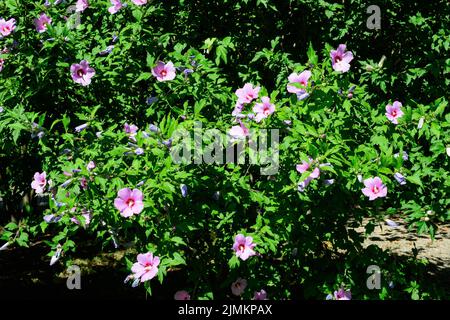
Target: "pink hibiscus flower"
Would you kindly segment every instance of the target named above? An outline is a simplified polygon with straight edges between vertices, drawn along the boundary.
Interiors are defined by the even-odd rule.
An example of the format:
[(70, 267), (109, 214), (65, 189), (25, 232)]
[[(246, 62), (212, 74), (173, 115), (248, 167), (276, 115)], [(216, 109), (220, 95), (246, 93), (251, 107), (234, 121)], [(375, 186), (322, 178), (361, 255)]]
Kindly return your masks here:
[(265, 290), (263, 288), (262, 290), (258, 292), (254, 292), (254, 296), (253, 300), (267, 300), (267, 294)]
[(89, 6), (88, 0), (78, 0), (76, 4), (76, 12), (81, 12), (88, 8)]
[(388, 104), (386, 107), (386, 116), (392, 123), (397, 124), (398, 124), (398, 119), (402, 117), (404, 114), (402, 110), (401, 111), (402, 103), (395, 101), (393, 104), (393, 105)]
[[(287, 90), (288, 92), (298, 94), (296, 95), (300, 97), (306, 94), (306, 90), (311, 73), (309, 70), (305, 70), (299, 74), (295, 73), (292, 73), (288, 78), (289, 82), (287, 86)], [(297, 86), (293, 85), (297, 83)], [(302, 87), (298, 87), (299, 84)]]
[(143, 195), (141, 191), (137, 189), (132, 190), (128, 188), (124, 188), (118, 191), (118, 197), (114, 200), (114, 204), (116, 208), (120, 211), (120, 214), (124, 217), (129, 217), (133, 215), (133, 214), (137, 215), (142, 211), (144, 207), (143, 200)]
[(190, 300), (190, 294), (186, 291), (184, 290), (180, 290), (182, 291), (177, 291), (174, 296), (174, 299), (177, 300)]
[(245, 237), (244, 235), (240, 234), (238, 234), (235, 238), (235, 243), (234, 241), (233, 249), (235, 252), (237, 257), (241, 258), (244, 261), (248, 259), (250, 257), (256, 255), (256, 253), (253, 249), (256, 245), (257, 244), (253, 243), (253, 238), (250, 236)]
[(41, 172), (43, 173), (36, 172), (34, 175), (34, 179), (31, 184), (31, 186), (35, 191), (38, 194), (43, 193), (45, 189), (45, 187), (47, 183), (46, 176), (46, 172)]
[(133, 3), (139, 6), (143, 5), (147, 3), (147, 0), (132, 0)]
[(158, 266), (160, 263), (160, 258), (157, 256), (153, 256), (153, 253), (150, 252), (145, 254), (140, 254), (136, 257), (138, 262), (134, 263), (131, 269), (133, 273), (134, 278), (136, 279), (140, 278), (140, 281), (143, 282), (150, 280), (156, 276), (158, 272)]
[(229, 134), (232, 138), (237, 139), (243, 139), (249, 135), (249, 130), (239, 119), (240, 125), (238, 126), (234, 126), (230, 129)]
[(246, 83), (243, 88), (237, 89), (235, 93), (238, 98), (238, 103), (241, 104), (245, 104), (249, 103), (255, 99), (258, 98), (260, 87), (253, 87), (253, 85), (249, 83)]
[(79, 64), (72, 64), (71, 69), (70, 67), (71, 74), (73, 81), (82, 85), (83, 86), (88, 86), (91, 82), (92, 77), (95, 75), (95, 70), (89, 66), (89, 64), (86, 60), (82, 60)]
[(337, 300), (351, 300), (352, 298), (351, 292), (350, 290), (346, 291), (342, 288), (341, 287), (338, 291), (334, 291), (334, 299)]
[(247, 280), (245, 279), (239, 278), (234, 282), (232, 283), (231, 290), (234, 295), (238, 296), (242, 295), (244, 291), (247, 286)]
[(256, 103), (254, 107), (253, 108), (253, 112), (257, 113), (256, 114), (255, 119), (256, 122), (260, 122), (262, 119), (266, 118), (275, 111), (275, 105), (270, 102), (270, 98), (265, 96), (261, 98), (262, 103)]
[(87, 165), (86, 167), (88, 171), (90, 171), (94, 169), (95, 167), (96, 169), (96, 165), (94, 161), (90, 161)]
[(48, 25), (51, 25), (52, 21), (52, 19), (46, 15), (47, 14), (42, 13), (39, 18), (35, 19), (34, 21), (37, 32), (42, 33), (46, 31)]
[(118, 12), (123, 6), (122, 2), (119, 0), (110, 0), (112, 6), (108, 8), (108, 11), (112, 14), (114, 14)]
[(337, 49), (338, 50), (332, 50), (330, 54), (332, 61), (332, 66), (335, 71), (341, 72), (345, 72), (349, 71), (350, 67), (350, 63), (353, 59), (353, 53), (349, 51), (346, 51), (346, 45), (344, 44), (340, 44)]
[[(302, 174), (310, 169), (311, 163), (313, 161), (310, 157), (309, 159), (309, 162), (303, 161), (302, 160), (302, 164), (298, 164), (296, 167), (296, 170), (300, 173)], [(309, 177), (309, 178), (314, 179), (318, 178), (320, 174), (320, 170), (317, 166), (311, 173)]]
[(76, 12), (82, 12), (89, 7), (89, 4), (87, 0), (78, 0), (76, 4)]
[(365, 188), (361, 190), (365, 196), (368, 196), (371, 201), (376, 199), (377, 198), (382, 197), (386, 197), (387, 193), (387, 187), (383, 184), (381, 179), (378, 177), (374, 177), (376, 178), (369, 178), (365, 180), (364, 181)]
[(138, 127), (136, 125), (125, 123), (124, 127), (124, 131), (131, 136), (135, 136), (138, 130)]
[(152, 73), (157, 79), (157, 81), (169, 81), (174, 79), (176, 75), (176, 70), (172, 62), (169, 61), (166, 65), (163, 61), (159, 61), (157, 65), (152, 69)]
[(1, 20), (0, 18), (0, 38), (5, 37), (9, 35), (13, 32), (16, 27), (15, 22), (16, 24), (16, 20), (13, 18), (12, 18), (7, 21), (6, 20), (2, 18)]

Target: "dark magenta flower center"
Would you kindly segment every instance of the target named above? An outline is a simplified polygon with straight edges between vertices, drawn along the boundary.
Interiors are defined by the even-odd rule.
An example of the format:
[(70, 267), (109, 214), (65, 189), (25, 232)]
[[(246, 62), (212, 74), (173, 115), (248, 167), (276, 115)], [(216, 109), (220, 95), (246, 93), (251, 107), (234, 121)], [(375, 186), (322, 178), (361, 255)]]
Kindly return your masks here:
[(84, 69), (80, 69), (77, 71), (77, 75), (80, 77), (83, 77), (85, 74), (83, 70)]
[(132, 199), (128, 199), (126, 202), (126, 203), (128, 207), (132, 207), (134, 204), (134, 200)]

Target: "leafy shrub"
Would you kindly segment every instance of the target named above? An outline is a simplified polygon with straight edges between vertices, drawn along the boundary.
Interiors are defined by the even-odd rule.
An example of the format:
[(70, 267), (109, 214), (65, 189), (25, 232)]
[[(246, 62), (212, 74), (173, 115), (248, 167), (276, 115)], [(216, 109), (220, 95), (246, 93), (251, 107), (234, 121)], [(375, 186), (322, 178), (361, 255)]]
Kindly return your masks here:
[[(265, 290), (270, 298), (323, 298), (344, 284), (356, 298), (429, 298), (408, 263), (393, 263), (376, 248), (362, 246), (365, 237), (353, 230), (369, 217), (366, 233), (370, 234), (377, 222), (397, 213), (406, 218), (411, 226), (434, 237), (438, 223), (449, 219), (450, 121), (447, 92), (450, 66), (448, 16), (436, 13), (449, 11), (448, 1), (431, 1), (426, 4), (378, 1), (383, 13), (382, 28), (377, 31), (366, 29), (366, 3), (360, 0), (341, 4), (324, 1), (152, 1), (140, 6), (130, 1), (115, 14), (108, 12), (110, 1), (89, 1), (89, 7), (77, 15), (68, 14), (69, 1), (40, 2), (5, 0), (0, 5), (0, 17), (17, 19), (14, 32), (2, 38), (2, 62), (0, 99), (1, 175), (0, 194), (4, 202), (2, 238), (11, 245), (28, 246), (29, 242), (48, 234), (49, 257), (61, 257), (67, 266), (83, 243), (93, 243), (96, 252), (128, 247), (123, 276), (142, 270), (153, 258), (135, 255), (150, 252), (161, 259), (156, 274), (159, 281), (180, 273), (185, 277), (179, 289), (188, 289), (193, 298), (206, 299), (231, 297), (230, 285), (239, 277), (249, 280), (243, 298), (252, 298), (255, 291)], [(258, 136), (271, 129), (279, 130), (279, 143), (271, 145), (279, 150), (279, 171), (266, 176), (260, 166), (247, 162), (240, 164), (175, 163), (172, 157), (183, 142), (175, 137), (182, 131), (193, 135), (200, 126), (204, 129), (216, 129), (222, 133), (250, 128)], [(240, 126), (232, 113), (237, 100), (236, 91), (247, 83), (260, 87), (258, 99), (244, 105)], [(329, 55), (342, 42), (354, 55), (349, 73), (336, 72)], [(255, 254), (246, 259), (238, 258), (232, 249), (237, 234), (253, 237)], [(371, 291), (365, 287), (366, 268), (373, 263), (383, 269), (382, 291)], [(364, 180), (379, 176), (388, 194), (372, 201), (363, 194)], [(259, 122), (247, 114), (266, 95), (276, 109)], [(154, 67), (161, 61), (175, 64), (176, 78), (157, 80)], [(297, 85), (288, 92), (290, 74), (311, 71), (307, 86)], [(400, 100), (402, 115), (396, 124), (386, 116), (386, 106)], [(53, 21), (38, 33), (34, 22), (43, 12)], [(84, 64), (87, 60), (92, 78), (82, 80)], [(201, 156), (211, 151), (190, 145)], [(34, 191), (30, 188), (35, 172), (47, 174), (35, 178)], [(151, 280), (142, 284), (151, 293)], [(123, 202), (134, 212), (121, 210)], [(252, 155), (247, 145), (243, 153)], [(390, 280), (398, 285), (393, 291)]]

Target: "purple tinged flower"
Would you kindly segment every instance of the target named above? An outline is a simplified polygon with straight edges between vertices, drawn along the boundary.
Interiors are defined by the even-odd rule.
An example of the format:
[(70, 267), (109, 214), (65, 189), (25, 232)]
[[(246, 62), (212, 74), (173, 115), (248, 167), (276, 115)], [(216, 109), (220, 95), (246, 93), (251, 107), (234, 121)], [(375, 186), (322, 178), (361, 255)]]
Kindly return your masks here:
[(369, 178), (365, 180), (364, 181), (365, 188), (361, 190), (365, 196), (369, 197), (369, 200), (372, 201), (378, 198), (382, 197), (386, 197), (387, 193), (387, 188), (379, 177), (375, 177), (373, 178)]
[(184, 76), (187, 77), (192, 73), (195, 71), (191, 69), (185, 69), (183, 72)]
[[(2, 107), (0, 107), (0, 112), (1, 114), (4, 110), (4, 108)], [(1, 71), (1, 70), (0, 69), (0, 71)]]
[(145, 5), (147, 2), (147, 0), (132, 0), (133, 3), (139, 6)]
[(16, 20), (13, 18), (10, 19), (6, 21), (4, 18), (0, 19), (0, 39), (9, 35), (13, 32), (16, 27), (15, 22), (16, 24)]
[(50, 7), (51, 5), (50, 1), (49, 0), (45, 0), (44, 6), (46, 7)]
[(233, 294), (234, 295), (238, 296), (242, 295), (245, 290), (247, 286), (247, 280), (245, 279), (239, 278), (234, 282), (233, 282), (231, 286), (231, 290)]
[(81, 169), (72, 169), (72, 172), (75, 173), (80, 173), (81, 171)]
[(62, 183), (60, 187), (62, 188), (66, 188), (72, 181), (72, 179), (70, 179), (66, 180), (63, 184)]
[[(409, 160), (409, 156), (407, 152), (405, 151), (403, 151), (402, 159), (405, 161)], [(399, 153), (397, 153), (393, 155), (395, 156), (393, 157), (397, 158), (399, 157)]]
[(236, 116), (236, 117), (240, 116), (243, 110), (243, 105), (237, 102), (234, 109), (232, 113), (232, 116)]
[(332, 60), (332, 66), (335, 71), (342, 72), (344, 73), (350, 70), (350, 63), (353, 59), (353, 53), (349, 51), (346, 51), (346, 45), (344, 44), (340, 44), (337, 49), (338, 50), (331, 50), (330, 55), (330, 56)]
[(402, 110), (401, 109), (402, 105), (400, 102), (396, 101), (391, 105), (389, 103), (386, 107), (386, 116), (390, 122), (391, 121), (394, 124), (398, 124), (398, 119), (402, 117), (404, 114)]
[(130, 125), (127, 123), (125, 123), (124, 128), (125, 133), (133, 137), (134, 136), (135, 136), (139, 128), (135, 125)]
[(144, 149), (140, 148), (136, 148), (138, 149), (134, 149), (136, 150), (134, 151), (136, 155), (140, 155), (144, 154)]
[(46, 176), (46, 172), (45, 171), (41, 173), (37, 172), (34, 175), (34, 179), (31, 184), (31, 186), (35, 191), (38, 194), (40, 194), (44, 192), (46, 184), (47, 184)]
[(401, 185), (405, 185), (407, 184), (406, 179), (401, 173), (397, 172), (394, 175), (394, 177), (399, 184)]
[(342, 288), (338, 289), (340, 290), (334, 292), (334, 296), (335, 300), (351, 300), (352, 298), (351, 292), (350, 290), (346, 291)]
[(156, 276), (158, 272), (158, 266), (160, 263), (160, 258), (157, 256), (153, 256), (153, 253), (150, 252), (145, 254), (139, 254), (137, 257), (137, 262), (133, 264), (131, 270), (133, 274), (136, 279), (140, 279), (141, 282), (144, 282), (150, 280)]
[(147, 105), (151, 105), (159, 100), (157, 97), (150, 96), (146, 101)]
[[(314, 161), (310, 158), (309, 157), (309, 162), (305, 161), (302, 161), (302, 164), (300, 164), (296, 165), (296, 169), (298, 172), (302, 174), (307, 171), (310, 170), (311, 166), (311, 163)], [(320, 175), (320, 171), (319, 167), (317, 167), (313, 169), (311, 173), (308, 177), (309, 181), (307, 182), (306, 183), (304, 187), (306, 187), (312, 179), (315, 179), (319, 177)]]
[(323, 185), (329, 186), (335, 183), (335, 180), (333, 179), (325, 179), (323, 183), (325, 184)]
[(288, 126), (292, 125), (292, 121), (290, 120), (284, 120), (283, 122)]
[(82, 177), (80, 180), (80, 185), (84, 191), (85, 190), (88, 188), (88, 182), (86, 178), (87, 177)]
[(249, 103), (255, 99), (257, 99), (259, 94), (260, 88), (261, 87), (253, 87), (253, 85), (249, 83), (246, 83), (243, 88), (237, 89), (235, 93), (238, 98), (238, 103), (241, 104), (245, 104)]
[(82, 12), (89, 7), (89, 4), (87, 0), (78, 0), (76, 4), (76, 12)]
[(295, 73), (293, 73), (288, 77), (288, 81), (287, 90), (289, 93), (293, 93), (297, 94), (298, 97), (303, 95), (306, 94), (306, 89), (308, 85), (308, 82), (311, 76), (311, 71), (307, 70), (305, 70), (299, 74)]
[(185, 198), (188, 194), (188, 189), (186, 185), (185, 184), (181, 184), (180, 187), (181, 192), (182, 196), (183, 197)]
[(450, 157), (450, 147), (447, 147), (446, 150), (447, 156)]
[(358, 180), (361, 184), (363, 182), (363, 178), (361, 174), (358, 174), (357, 177)]
[(121, 9), (123, 5), (121, 1), (119, 0), (110, 0), (112, 6), (108, 8), (108, 10), (111, 14), (115, 14), (116, 13)]
[(171, 148), (173, 139), (171, 138), (170, 138), (167, 140), (162, 142), (163, 144), (164, 145), (168, 148), (170, 149)]
[(174, 298), (176, 300), (190, 300), (190, 295), (187, 291), (183, 290), (180, 290), (175, 293)]
[(89, 162), (86, 167), (88, 171), (90, 171), (94, 169), (95, 167), (96, 169), (96, 165), (94, 161), (89, 161)]
[(84, 86), (88, 86), (91, 82), (92, 77), (95, 75), (95, 70), (91, 67), (90, 67), (88, 62), (86, 60), (82, 60), (79, 64), (73, 64), (71, 65), (70, 70), (73, 81)]
[(35, 19), (34, 21), (37, 32), (42, 33), (46, 31), (49, 24), (50, 26), (53, 20), (44, 13), (42, 13), (39, 18)]
[(49, 224), (51, 223), (55, 223), (61, 220), (62, 216), (56, 216), (53, 214), (49, 214), (51, 215), (45, 215), (43, 218), (44, 221)]
[(260, 122), (261, 120), (266, 118), (270, 115), (275, 112), (275, 105), (270, 102), (270, 98), (266, 96), (261, 98), (262, 103), (256, 103), (253, 108), (253, 112), (257, 113), (256, 114), (255, 120), (256, 122)]
[(326, 300), (333, 300), (333, 295), (332, 294), (328, 294), (326, 297)]
[[(83, 219), (84, 217), (84, 222), (86, 226), (90, 224), (92, 217), (91, 213), (90, 213), (85, 210), (84, 209), (84, 213), (82, 213)], [(72, 217), (71, 220), (74, 223), (78, 225), (80, 224), (80, 222), (76, 217)]]
[(116, 208), (120, 211), (120, 214), (124, 217), (129, 217), (134, 214), (136, 215), (141, 213), (144, 207), (143, 200), (143, 195), (141, 191), (137, 189), (132, 190), (128, 188), (124, 188), (118, 191), (118, 197), (114, 200), (114, 204)]
[(304, 192), (304, 191), (309, 184), (313, 179), (310, 177), (307, 178), (303, 181), (299, 182), (297, 188), (299, 192)]
[(166, 65), (163, 61), (159, 61), (156, 66), (152, 69), (152, 73), (154, 77), (156, 77), (157, 81), (169, 81), (174, 79), (176, 75), (176, 70), (172, 62), (169, 61)]
[(159, 128), (155, 125), (154, 124), (150, 124), (149, 126), (149, 130), (156, 133), (159, 131)]
[(112, 39), (112, 40), (113, 43), (117, 42), (118, 38), (119, 40), (118, 34), (117, 36), (114, 32)]
[(258, 292), (254, 292), (254, 295), (253, 300), (267, 300), (267, 294), (265, 290), (263, 289), (262, 289)]
[(98, 53), (102, 56), (110, 54), (113, 50), (114, 49), (114, 45), (110, 45), (106, 47), (106, 49)]
[(310, 94), (306, 92), (304, 93), (298, 93), (297, 96), (298, 101), (300, 101), (304, 100), (310, 96)]
[(232, 138), (237, 139), (243, 139), (248, 136), (249, 136), (249, 130), (239, 119), (240, 125), (238, 126), (234, 126), (229, 130), (229, 134)]
[(250, 257), (256, 255), (256, 252), (253, 250), (256, 245), (257, 244), (253, 243), (253, 238), (250, 236), (245, 237), (244, 235), (240, 234), (238, 234), (235, 238), (233, 246), (233, 250), (235, 251), (237, 257), (242, 259), (244, 261), (248, 259)]

